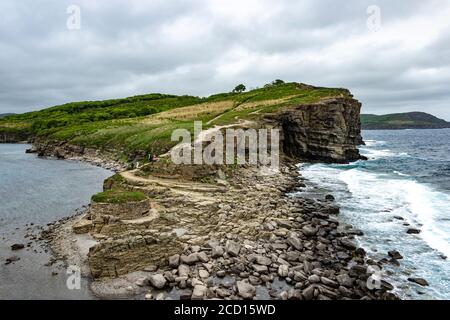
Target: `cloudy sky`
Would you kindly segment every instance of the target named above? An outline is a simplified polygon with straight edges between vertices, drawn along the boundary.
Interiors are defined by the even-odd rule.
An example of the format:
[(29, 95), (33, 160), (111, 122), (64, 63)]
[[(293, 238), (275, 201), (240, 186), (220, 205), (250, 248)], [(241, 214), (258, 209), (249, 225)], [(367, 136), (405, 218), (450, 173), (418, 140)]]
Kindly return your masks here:
[[(382, 113), (420, 110), (430, 112), (450, 120), (450, 1), (416, 1), (312, 0), (292, 1), (270, 0), (193, 0), (187, 1), (153, 0), (149, 1), (111, 0), (106, 1), (80, 0), (1, 0), (0, 8), (0, 112), (24, 112), (67, 102), (122, 97), (152, 92), (198, 95), (202, 96), (230, 90), (241, 81), (249, 88), (260, 86), (277, 78), (316, 85), (349, 88), (363, 104), (365, 113)], [(71, 4), (80, 9), (80, 21), (76, 12)]]

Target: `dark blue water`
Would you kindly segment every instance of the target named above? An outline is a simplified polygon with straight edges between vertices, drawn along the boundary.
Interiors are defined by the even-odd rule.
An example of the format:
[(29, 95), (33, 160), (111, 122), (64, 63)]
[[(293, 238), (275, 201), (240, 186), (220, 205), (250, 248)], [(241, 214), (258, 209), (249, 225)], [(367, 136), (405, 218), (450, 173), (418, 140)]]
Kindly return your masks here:
[[(302, 174), (311, 181), (307, 192), (333, 192), (342, 208), (340, 219), (364, 231), (364, 236), (358, 238), (360, 245), (366, 249), (372, 258), (381, 259), (386, 256), (387, 251), (397, 249), (404, 257), (399, 267), (387, 264), (386, 269), (394, 274), (385, 276), (397, 286), (398, 293), (404, 298), (417, 299), (450, 299), (450, 261), (444, 257), (450, 257), (450, 129), (436, 130), (372, 131), (364, 131), (363, 135), (367, 145), (361, 148), (361, 153), (368, 157), (369, 161), (360, 161), (347, 165), (307, 165), (302, 167)], [(408, 277), (423, 277), (430, 283), (429, 287), (424, 288), (406, 281)], [(419, 235), (407, 234), (408, 227), (422, 230)]]
[[(78, 162), (47, 159), (41, 159), (32, 154), (26, 154), (25, 150), (31, 146), (18, 144), (0, 144), (0, 299), (86, 299), (92, 297), (84, 281), (81, 290), (71, 291), (67, 289), (65, 269), (45, 266), (51, 256), (41, 244), (33, 242), (31, 246), (19, 251), (11, 251), (10, 246), (15, 243), (22, 243), (27, 244), (30, 240), (24, 236), (29, 232), (39, 232), (39, 226), (43, 226), (58, 219), (72, 215), (76, 209), (89, 203), (91, 195), (102, 190), (102, 182), (113, 173), (101, 168)], [(4, 260), (14, 255), (21, 259), (13, 264), (5, 265)]]

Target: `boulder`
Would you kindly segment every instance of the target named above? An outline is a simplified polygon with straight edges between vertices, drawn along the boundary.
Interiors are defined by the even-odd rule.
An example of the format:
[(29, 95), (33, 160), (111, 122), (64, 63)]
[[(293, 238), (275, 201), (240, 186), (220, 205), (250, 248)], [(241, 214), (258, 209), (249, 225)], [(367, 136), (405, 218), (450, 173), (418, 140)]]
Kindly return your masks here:
[(203, 285), (197, 284), (196, 286), (195, 284), (191, 297), (192, 300), (201, 300), (204, 298), (207, 291), (207, 287)]
[(268, 266), (272, 264), (272, 260), (269, 258), (262, 256), (256, 256), (256, 263), (260, 265), (263, 265)]
[(408, 278), (408, 281), (415, 283), (422, 286), (429, 286), (428, 282), (425, 279), (421, 278)]
[(303, 246), (301, 240), (294, 236), (291, 236), (286, 239), (287, 243), (292, 247), (297, 250), (302, 250), (303, 248)]
[(219, 245), (212, 247), (211, 255), (214, 259), (222, 257), (224, 253), (224, 250), (222, 246), (217, 246)]
[(243, 298), (246, 299), (251, 299), (255, 296), (256, 292), (256, 290), (254, 286), (245, 281), (238, 281), (237, 283), (237, 287), (239, 295)]
[(169, 257), (169, 266), (173, 268), (177, 268), (179, 266), (180, 260), (180, 255), (178, 254), (176, 254)]
[(278, 269), (278, 275), (283, 278), (287, 277), (289, 272), (289, 270), (288, 266), (284, 265), (280, 265)]
[(11, 246), (11, 250), (14, 251), (23, 249), (25, 246), (24, 244), (14, 244)]
[(388, 255), (392, 258), (398, 260), (403, 259), (403, 257), (398, 251), (394, 250), (390, 251), (389, 250)]
[(153, 274), (155, 275), (151, 275), (148, 279), (149, 284), (153, 286), (154, 288), (161, 289), (165, 287), (167, 281), (166, 280), (162, 274)]
[(235, 257), (239, 254), (241, 246), (237, 243), (231, 240), (228, 240), (226, 243), (225, 249), (227, 253), (231, 256)]

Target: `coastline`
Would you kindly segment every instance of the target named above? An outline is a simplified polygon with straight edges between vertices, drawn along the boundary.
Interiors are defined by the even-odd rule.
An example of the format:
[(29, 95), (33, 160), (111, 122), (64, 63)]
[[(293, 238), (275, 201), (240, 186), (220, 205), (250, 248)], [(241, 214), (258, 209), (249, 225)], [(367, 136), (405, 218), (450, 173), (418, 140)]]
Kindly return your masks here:
[[(230, 185), (239, 182), (241, 189), (254, 189), (256, 179), (259, 197), (235, 203), (235, 209), (244, 203), (250, 207), (257, 206), (258, 202), (267, 200), (267, 204), (274, 209), (270, 214), (260, 212), (259, 217), (228, 222), (231, 226), (225, 237), (206, 241), (201, 245), (185, 245), (179, 252), (169, 257), (170, 265), (154, 265), (113, 278), (94, 280), (89, 287), (98, 298), (149, 298), (164, 299), (193, 298), (201, 292), (201, 299), (217, 298), (228, 299), (254, 298), (259, 299), (397, 299), (396, 295), (389, 293), (393, 286), (381, 281), (379, 290), (368, 290), (367, 281), (373, 271), (366, 259), (364, 250), (357, 248), (353, 236), (358, 233), (349, 226), (340, 226), (336, 218), (339, 209), (333, 202), (333, 197), (329, 195), (324, 199), (308, 199), (295, 197), (291, 194), (303, 186), (302, 178), (294, 164), (290, 163), (282, 167), (282, 173), (274, 179), (255, 178), (253, 169), (246, 173), (251, 176), (239, 177), (238, 181), (229, 181)], [(68, 263), (81, 263), (84, 276), (89, 276), (89, 269), (86, 263), (87, 253), (86, 246), (81, 253), (82, 244), (92, 240), (83, 235), (75, 235), (70, 229), (80, 218), (79, 216), (70, 220), (53, 230), (52, 247), (58, 255), (68, 257)], [(165, 280), (164, 290), (156, 290), (151, 279), (156, 275), (162, 275)], [(257, 222), (261, 229), (242, 228), (242, 226)], [(228, 251), (231, 242), (238, 252)], [(264, 233), (264, 237), (255, 237), (254, 233)]]

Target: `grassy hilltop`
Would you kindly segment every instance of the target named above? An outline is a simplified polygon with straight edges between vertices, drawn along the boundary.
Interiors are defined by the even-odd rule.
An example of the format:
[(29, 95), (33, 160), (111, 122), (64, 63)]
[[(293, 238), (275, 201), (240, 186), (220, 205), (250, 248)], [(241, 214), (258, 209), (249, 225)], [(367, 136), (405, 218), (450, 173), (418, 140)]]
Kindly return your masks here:
[(215, 94), (205, 98), (184, 95), (180, 96), (155, 93), (114, 100), (75, 102), (23, 114), (9, 116), (0, 120), (0, 134), (11, 133), (25, 133), (31, 137), (62, 141), (77, 145), (100, 149), (120, 151), (123, 155), (138, 149), (156, 153), (165, 152), (176, 143), (169, 140), (173, 129), (182, 128), (193, 130), (193, 121), (202, 120), (205, 128), (213, 126), (234, 123), (241, 119), (253, 119), (284, 106), (317, 102), (325, 98), (351, 95), (347, 89), (322, 88), (296, 83), (274, 83), (248, 92)]
[(431, 129), (450, 128), (450, 123), (434, 116), (423, 112), (410, 112), (408, 113), (401, 113), (382, 115), (362, 114), (361, 119), (362, 129), (371, 130), (396, 129)]

